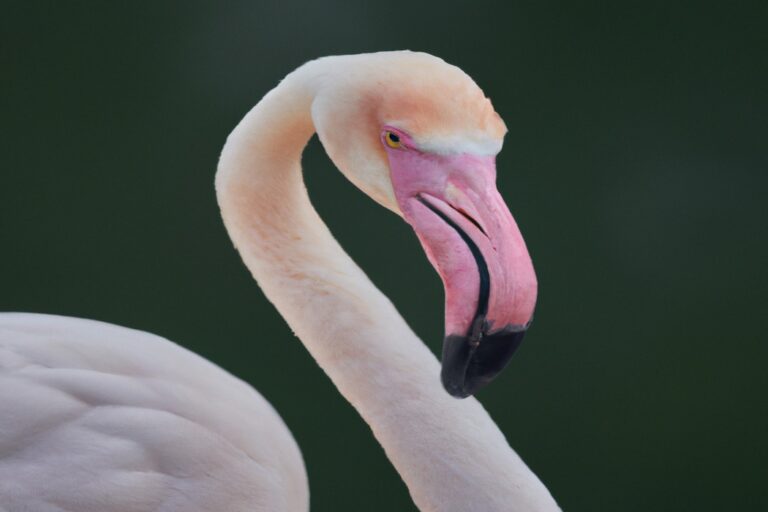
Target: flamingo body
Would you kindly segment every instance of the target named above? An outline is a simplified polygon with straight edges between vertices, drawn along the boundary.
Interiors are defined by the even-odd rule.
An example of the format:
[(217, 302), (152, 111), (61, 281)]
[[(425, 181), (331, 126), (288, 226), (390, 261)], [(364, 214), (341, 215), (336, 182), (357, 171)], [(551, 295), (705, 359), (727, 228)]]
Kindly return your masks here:
[[(537, 289), (532, 265), (520, 232), (495, 186), (495, 155), (500, 149), (506, 128), (479, 87), (458, 68), (430, 55), (410, 52), (383, 52), (375, 54), (327, 57), (306, 64), (287, 76), (245, 116), (228, 138), (219, 161), (215, 185), (224, 225), (249, 271), (313, 357), (366, 422), (403, 479), (417, 507), (424, 512), (548, 512), (560, 510), (547, 489), (508, 444), (502, 432), (473, 394), (503, 370), (530, 322)], [(307, 512), (309, 499), (306, 474), (298, 447), (280, 417), (256, 391), (211, 363), (158, 336), (92, 321), (32, 314), (0, 314), (0, 512)], [(446, 334), (442, 367), (393, 306), (338, 244), (311, 204), (301, 174), (301, 152), (313, 133), (317, 133), (331, 160), (361, 190), (411, 224), (444, 283), (446, 292)]]
[(299, 511), (308, 509), (308, 487), (302, 456), (286, 425), (266, 400), (250, 386), (205, 359), (159, 336), (96, 321), (38, 314), (0, 313), (0, 512), (120, 512)]

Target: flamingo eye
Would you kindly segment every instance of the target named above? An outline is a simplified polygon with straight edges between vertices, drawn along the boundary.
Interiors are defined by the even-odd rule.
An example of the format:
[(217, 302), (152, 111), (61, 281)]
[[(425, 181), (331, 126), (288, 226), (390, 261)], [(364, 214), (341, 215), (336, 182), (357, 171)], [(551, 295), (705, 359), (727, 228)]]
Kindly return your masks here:
[(403, 147), (399, 136), (391, 131), (387, 131), (384, 138), (387, 145), (391, 148), (397, 149)]

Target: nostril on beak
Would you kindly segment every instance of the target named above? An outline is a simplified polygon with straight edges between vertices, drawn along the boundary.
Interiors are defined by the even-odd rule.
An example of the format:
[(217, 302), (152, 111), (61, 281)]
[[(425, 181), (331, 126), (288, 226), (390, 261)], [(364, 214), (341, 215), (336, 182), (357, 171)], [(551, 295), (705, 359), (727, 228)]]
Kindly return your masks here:
[(450, 206), (470, 222), (477, 227), (480, 232), (487, 238), (489, 237), (486, 232), (483, 228), (479, 223), (479, 222), (469, 215), (464, 209), (455, 207), (448, 202), (449, 206)]

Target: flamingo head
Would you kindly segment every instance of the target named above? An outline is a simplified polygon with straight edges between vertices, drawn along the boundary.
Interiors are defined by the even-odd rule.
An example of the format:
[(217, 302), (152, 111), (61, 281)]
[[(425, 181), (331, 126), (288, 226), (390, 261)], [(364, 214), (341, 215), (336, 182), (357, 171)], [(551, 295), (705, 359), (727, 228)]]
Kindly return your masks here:
[(351, 181), (380, 203), (403, 217), (413, 228), (427, 256), (440, 275), (445, 289), (445, 327), (441, 379), (449, 394), (462, 398), (473, 394), (500, 373), (519, 346), (531, 322), (537, 295), (537, 280), (523, 237), (496, 186), (495, 155), (500, 151), (507, 128), (479, 87), (462, 70), (428, 54), (405, 52), (387, 52), (370, 55), (345, 57), (322, 68), (334, 71), (318, 78), (318, 93), (311, 109), (318, 134), (332, 160)]

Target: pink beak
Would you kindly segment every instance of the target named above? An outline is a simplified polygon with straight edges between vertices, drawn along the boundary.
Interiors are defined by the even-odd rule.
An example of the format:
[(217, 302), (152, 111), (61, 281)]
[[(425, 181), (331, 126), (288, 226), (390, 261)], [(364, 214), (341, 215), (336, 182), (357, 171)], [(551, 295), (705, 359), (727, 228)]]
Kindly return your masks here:
[(533, 316), (537, 293), (537, 283), (532, 263), (520, 231), (496, 187), (495, 157), (489, 156), (427, 154), (418, 151), (387, 148), (395, 196), (406, 221), (413, 227), (428, 257), (443, 281), (445, 292), (445, 336), (443, 348), (441, 379), (445, 388), (451, 395), (462, 398), (473, 394), (492, 380), (505, 367), (520, 344)]

